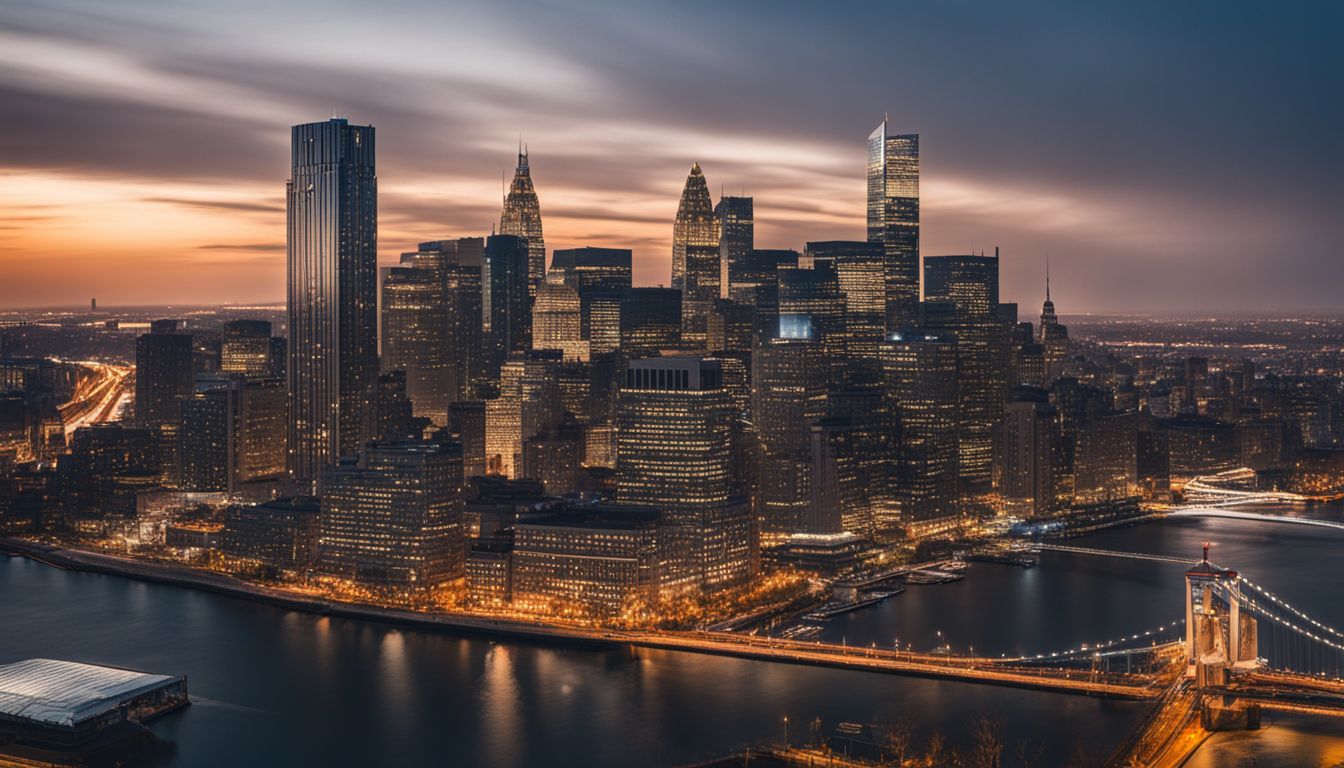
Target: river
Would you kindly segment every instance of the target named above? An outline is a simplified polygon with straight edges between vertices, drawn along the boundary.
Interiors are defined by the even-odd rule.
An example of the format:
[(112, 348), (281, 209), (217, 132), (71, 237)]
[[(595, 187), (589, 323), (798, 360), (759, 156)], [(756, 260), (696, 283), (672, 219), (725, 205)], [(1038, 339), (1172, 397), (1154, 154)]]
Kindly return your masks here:
[[(154, 731), (172, 744), (150, 762), (162, 766), (455, 764), (497, 767), (675, 765), (719, 756), (751, 743), (782, 740), (786, 714), (794, 742), (806, 738), (809, 721), (819, 717), (827, 734), (840, 722), (912, 722), (917, 746), (935, 729), (956, 740), (977, 717), (1001, 719), (1011, 753), (1024, 741), (1045, 750), (1039, 765), (1066, 765), (1080, 752), (1099, 762), (1142, 715), (1143, 705), (1059, 694), (652, 650), (590, 650), (478, 639), (314, 616), (188, 589), (54, 569), (19, 557), (0, 558), (0, 663), (45, 656), (188, 675), (195, 705), (155, 722)], [(1046, 551), (1035, 569), (975, 563), (961, 583), (910, 587), (902, 596), (831, 621), (823, 637), (853, 644), (908, 642), (926, 650), (943, 641), (958, 651), (1013, 654), (1048, 652), (1127, 635), (1182, 618), (1181, 565)], [(1069, 542), (1081, 546), (1197, 558), (1203, 541), (1214, 542), (1212, 560), (1240, 570), (1328, 624), (1344, 627), (1343, 531), (1222, 519), (1184, 519), (1113, 530)], [(1344, 756), (1344, 723), (1269, 718), (1262, 732), (1218, 735), (1190, 763), (1196, 768), (1245, 764), (1265, 767), (1337, 764)]]

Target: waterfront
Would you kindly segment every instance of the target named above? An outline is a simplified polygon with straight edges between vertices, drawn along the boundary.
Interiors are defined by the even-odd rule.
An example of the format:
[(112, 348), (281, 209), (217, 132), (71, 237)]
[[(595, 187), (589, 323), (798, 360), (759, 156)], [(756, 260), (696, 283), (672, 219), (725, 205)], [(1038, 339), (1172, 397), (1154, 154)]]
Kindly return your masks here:
[[(8, 624), (25, 629), (0, 636), (0, 662), (42, 655), (189, 675), (197, 705), (153, 726), (176, 746), (159, 764), (205, 766), (259, 761), (353, 765), (434, 761), (451, 745), (465, 765), (671, 765), (722, 754), (745, 744), (782, 738), (782, 715), (791, 716), (795, 741), (807, 734), (807, 720), (820, 715), (829, 733), (838, 722), (911, 717), (923, 735), (935, 728), (954, 736), (982, 714), (1003, 717), (1010, 747), (1024, 738), (1049, 746), (1047, 765), (1063, 764), (1081, 742), (1099, 758), (1130, 729), (1142, 705), (1047, 693), (650, 650), (597, 651), (470, 639), (303, 614), (170, 586), (54, 569), (20, 558), (0, 559), (0, 584)], [(941, 631), (955, 649), (991, 653), (1038, 652), (1107, 638), (1180, 617), (1179, 565), (1044, 552), (1036, 569), (976, 564), (962, 583), (912, 588), (886, 603), (832, 620), (826, 638), (864, 644), (890, 634), (930, 649)], [(1339, 570), (1321, 567), (1344, 540), (1343, 535), (1314, 528), (1204, 519), (1172, 521), (1111, 531), (1079, 540), (1091, 547), (1195, 557), (1203, 540), (1215, 541), (1214, 559), (1239, 569), (1332, 624), (1344, 624), (1335, 600), (1344, 579)], [(1224, 765), (1228, 754), (1258, 749), (1258, 765), (1301, 765), (1302, 749), (1315, 750), (1320, 762), (1341, 745), (1339, 725), (1278, 719), (1261, 742), (1243, 734), (1215, 737), (1194, 765)]]

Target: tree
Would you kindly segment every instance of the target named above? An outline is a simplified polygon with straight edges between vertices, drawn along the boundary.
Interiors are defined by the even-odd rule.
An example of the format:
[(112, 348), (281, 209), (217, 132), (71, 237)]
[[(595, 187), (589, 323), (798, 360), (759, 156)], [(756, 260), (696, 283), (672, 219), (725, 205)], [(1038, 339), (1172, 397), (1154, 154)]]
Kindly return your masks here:
[(969, 768), (1002, 768), (1002, 755), (1004, 746), (1002, 721), (996, 718), (983, 717), (977, 722), (973, 734), (973, 743), (967, 760)]

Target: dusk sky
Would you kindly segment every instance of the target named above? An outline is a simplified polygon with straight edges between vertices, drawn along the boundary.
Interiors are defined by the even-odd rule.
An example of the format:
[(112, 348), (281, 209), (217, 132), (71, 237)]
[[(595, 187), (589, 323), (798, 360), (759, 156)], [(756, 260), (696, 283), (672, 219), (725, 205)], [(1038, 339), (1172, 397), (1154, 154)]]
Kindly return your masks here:
[(1343, 3), (734, 2), (190, 2), (5, 0), (0, 5), (0, 307), (81, 304), (96, 296), (101, 305), (282, 301), (284, 293), (284, 198), (290, 125), (339, 115), (377, 127), (381, 260), (389, 263), (420, 240), (487, 234), (499, 216), (502, 171), (511, 175), (519, 136), (528, 144), (549, 250), (588, 244), (634, 248), (636, 284), (669, 283), (673, 219), (690, 163), (701, 162), (712, 191), (755, 196), (757, 247), (802, 247), (805, 241), (864, 237), (864, 140), (887, 112), (895, 131), (921, 133), (923, 255), (1003, 249), (1003, 298), (1038, 312), (1047, 253), (1059, 312), (1339, 309), (1344, 203)]

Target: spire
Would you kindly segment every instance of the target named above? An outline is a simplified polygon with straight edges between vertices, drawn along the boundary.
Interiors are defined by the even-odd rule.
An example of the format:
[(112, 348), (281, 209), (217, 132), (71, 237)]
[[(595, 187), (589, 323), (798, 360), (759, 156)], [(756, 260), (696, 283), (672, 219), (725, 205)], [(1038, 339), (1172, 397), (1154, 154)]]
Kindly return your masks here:
[(1047, 253), (1046, 262), (1046, 302), (1050, 302), (1050, 286), (1049, 263), (1049, 256)]

